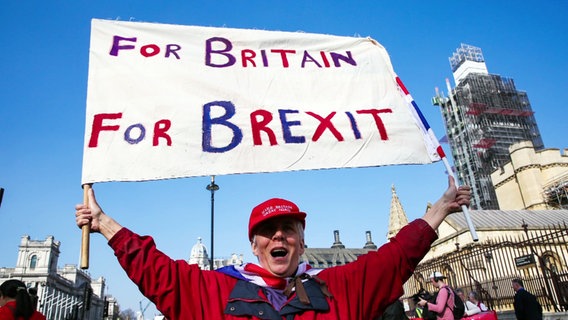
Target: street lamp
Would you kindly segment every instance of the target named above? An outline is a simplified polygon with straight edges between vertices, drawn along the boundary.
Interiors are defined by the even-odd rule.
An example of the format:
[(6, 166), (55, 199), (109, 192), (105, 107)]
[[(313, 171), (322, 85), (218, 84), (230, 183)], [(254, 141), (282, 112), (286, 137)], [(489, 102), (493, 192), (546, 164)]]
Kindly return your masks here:
[(211, 177), (211, 182), (210, 184), (206, 186), (206, 188), (211, 194), (211, 248), (210, 253), (211, 251), (211, 257), (210, 262), (211, 270), (214, 270), (214, 195), (215, 191), (219, 190), (219, 186), (215, 183), (215, 177), (213, 174)]

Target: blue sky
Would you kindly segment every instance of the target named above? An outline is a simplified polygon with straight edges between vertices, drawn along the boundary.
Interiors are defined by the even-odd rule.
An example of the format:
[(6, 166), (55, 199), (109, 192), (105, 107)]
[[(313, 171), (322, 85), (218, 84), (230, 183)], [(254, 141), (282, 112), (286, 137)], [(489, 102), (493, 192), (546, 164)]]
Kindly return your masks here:
[[(568, 84), (567, 80), (568, 26), (565, 21), (568, 5), (567, 1), (503, 1), (481, 2), (437, 1), (232, 1), (205, 2), (184, 1), (5, 1), (0, 12), (0, 44), (0, 186), (6, 190), (0, 212), (0, 267), (13, 267), (16, 262), (18, 245), (23, 234), (40, 241), (51, 235), (62, 244), (59, 265), (79, 263), (80, 231), (74, 224), (74, 205), (82, 201), (81, 170), (87, 84), (90, 20), (96, 18), (217, 27), (246, 28), (331, 34), (345, 36), (371, 36), (388, 50), (395, 70), (407, 87), (438, 136), (445, 135), (440, 113), (430, 102), (436, 86), (445, 92), (445, 78), (452, 78), (448, 58), (462, 42), (482, 48), (489, 72), (513, 78), (518, 89), (528, 93), (546, 148), (566, 148)], [(426, 165), (221, 176), (216, 179), (221, 188), (215, 195), (215, 256), (228, 256), (232, 253), (243, 253), (247, 261), (254, 261), (246, 235), (248, 216), (253, 206), (271, 197), (290, 198), (308, 213), (306, 240), (309, 247), (329, 247), (333, 242), (333, 230), (340, 230), (341, 239), (347, 247), (361, 248), (365, 242), (365, 230), (371, 230), (375, 243), (384, 244), (393, 183), (410, 219), (420, 217), (429, 201), (434, 202), (446, 187), (443, 163)], [(121, 223), (137, 232), (154, 236), (159, 248), (175, 259), (187, 259), (197, 237), (203, 237), (206, 246), (210, 243), (210, 193), (205, 190), (209, 177), (135, 183), (119, 182), (95, 184), (97, 196), (104, 209)], [(90, 275), (106, 277), (109, 293), (118, 298), (122, 307), (137, 310), (143, 298), (123, 273), (102, 236), (91, 236)], [(152, 306), (146, 313), (147, 318), (156, 312)]]

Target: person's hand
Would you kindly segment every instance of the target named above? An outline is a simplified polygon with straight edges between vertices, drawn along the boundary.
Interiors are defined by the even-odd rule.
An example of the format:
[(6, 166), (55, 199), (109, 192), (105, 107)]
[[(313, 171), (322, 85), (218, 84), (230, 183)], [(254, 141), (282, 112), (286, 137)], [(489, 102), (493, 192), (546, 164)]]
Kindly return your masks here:
[(461, 205), (469, 206), (471, 197), (471, 191), (469, 186), (461, 186), (456, 188), (455, 182), (452, 176), (448, 176), (448, 187), (442, 196), (426, 213), (423, 218), (435, 231), (446, 217), (446, 216), (454, 212), (461, 211)]
[(109, 241), (122, 227), (119, 223), (104, 213), (95, 198), (94, 190), (91, 187), (87, 192), (88, 202), (88, 206), (83, 204), (79, 204), (75, 206), (75, 211), (76, 223), (79, 228), (81, 228), (85, 225), (90, 224), (90, 232), (99, 232)]
[(448, 176), (448, 187), (438, 202), (440, 202), (444, 211), (448, 214), (462, 210), (461, 205), (470, 206), (471, 192), (470, 187), (466, 185), (456, 188), (455, 182), (452, 176)]
[(427, 301), (421, 298), (418, 298), (421, 300), (417, 302), (418, 305), (422, 307), (424, 307), (427, 303)]
[(75, 209), (76, 223), (79, 228), (81, 228), (85, 225), (90, 225), (91, 232), (100, 232), (100, 217), (104, 214), (101, 208), (97, 202), (94, 193), (94, 191), (91, 187), (87, 192), (88, 202), (88, 206), (84, 204), (76, 204)]

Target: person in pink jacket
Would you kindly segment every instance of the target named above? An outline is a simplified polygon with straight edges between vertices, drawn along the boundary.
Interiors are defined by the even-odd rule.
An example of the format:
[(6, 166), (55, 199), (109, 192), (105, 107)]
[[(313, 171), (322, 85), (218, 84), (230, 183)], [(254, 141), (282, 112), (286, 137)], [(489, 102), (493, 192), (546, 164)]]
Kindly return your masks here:
[(157, 249), (152, 237), (138, 235), (121, 225), (104, 212), (99, 205), (92, 189), (88, 192), (89, 206), (81, 204), (75, 207), (76, 222), (79, 227), (90, 223), (91, 231), (101, 233), (108, 241), (122, 267), (144, 295), (170, 320), (209, 319), (373, 319), (381, 315), (385, 308), (403, 294), (403, 284), (412, 274), (415, 268), (428, 251), (432, 242), (438, 238), (435, 230), (448, 214), (461, 210), (461, 205), (470, 205), (470, 190), (468, 186), (457, 187), (450, 177), (448, 189), (423, 217), (410, 223), (386, 244), (348, 264), (319, 270), (299, 261), (305, 249), (304, 232), (306, 213), (300, 211), (297, 205), (288, 200), (276, 198), (270, 199), (253, 208), (249, 219), (248, 236), (253, 254), (258, 258), (258, 264), (248, 263), (242, 266), (231, 266), (212, 271), (199, 269), (197, 265), (181, 260), (173, 260)]
[(430, 281), (432, 282), (433, 286), (439, 289), (435, 304), (422, 299), (417, 303), (423, 307), (427, 305), (429, 311), (433, 312), (437, 314), (437, 319), (442, 320), (454, 320), (453, 312), (452, 309), (454, 305), (454, 294), (453, 292), (444, 281), (446, 277), (439, 272), (435, 270), (430, 276)]

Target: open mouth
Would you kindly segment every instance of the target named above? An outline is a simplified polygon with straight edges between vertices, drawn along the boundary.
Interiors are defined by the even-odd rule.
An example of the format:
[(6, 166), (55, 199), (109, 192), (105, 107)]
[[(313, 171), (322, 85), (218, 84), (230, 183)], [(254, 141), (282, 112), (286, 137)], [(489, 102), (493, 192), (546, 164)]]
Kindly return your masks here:
[(271, 251), (271, 256), (275, 258), (281, 257), (285, 257), (287, 255), (288, 251), (286, 249), (282, 248), (278, 248)]

